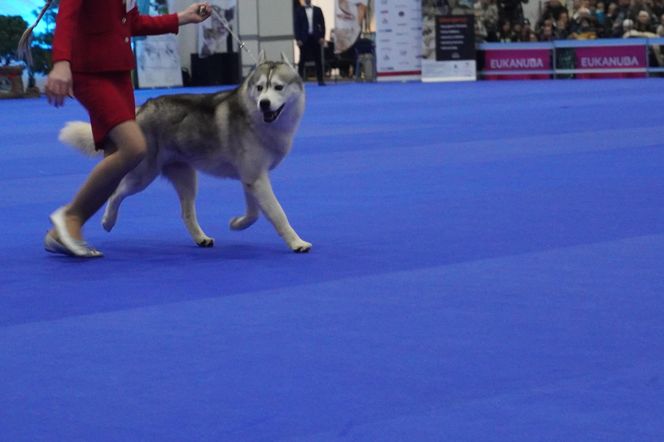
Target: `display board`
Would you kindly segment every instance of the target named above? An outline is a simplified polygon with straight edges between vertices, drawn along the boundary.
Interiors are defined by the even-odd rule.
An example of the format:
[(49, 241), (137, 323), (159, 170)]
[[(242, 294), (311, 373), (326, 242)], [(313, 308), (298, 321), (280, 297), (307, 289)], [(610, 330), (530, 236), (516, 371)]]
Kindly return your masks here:
[(375, 8), (376, 38), (376, 60), (377, 80), (382, 81), (396, 81), (419, 80), (421, 75), (422, 33), (422, 18), (421, 5), (420, 1), (386, 0), (377, 0)]
[(443, 81), (471, 81), (476, 79), (474, 15), (438, 15), (432, 16), (425, 13), (423, 17), (422, 50), (423, 55), (422, 62), (422, 81), (428, 82)]

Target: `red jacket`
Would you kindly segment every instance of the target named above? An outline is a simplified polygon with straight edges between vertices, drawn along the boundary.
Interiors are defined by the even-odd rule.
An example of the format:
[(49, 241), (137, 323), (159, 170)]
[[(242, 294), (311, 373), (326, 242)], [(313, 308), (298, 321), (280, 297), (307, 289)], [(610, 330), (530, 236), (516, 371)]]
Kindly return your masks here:
[(83, 72), (127, 71), (135, 69), (135, 60), (131, 47), (131, 36), (152, 35), (178, 32), (179, 24), (177, 13), (161, 16), (149, 16), (139, 15), (137, 8), (133, 8), (130, 12), (126, 12), (126, 4), (121, 0), (61, 0), (57, 17), (53, 46), (53, 62), (66, 60), (71, 62), (72, 71)]

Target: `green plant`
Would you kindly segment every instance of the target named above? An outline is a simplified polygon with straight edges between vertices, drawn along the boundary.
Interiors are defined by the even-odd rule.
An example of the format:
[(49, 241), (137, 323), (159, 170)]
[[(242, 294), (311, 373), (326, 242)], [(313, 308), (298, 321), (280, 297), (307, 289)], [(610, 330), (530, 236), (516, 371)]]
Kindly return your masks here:
[(24, 31), (27, 29), (28, 25), (26, 21), (20, 16), (10, 16), (0, 15), (0, 65), (6, 66), (19, 61), (17, 54), (17, 49), (18, 43)]
[[(53, 39), (57, 14), (58, 10), (59, 0), (54, 0), (51, 5), (42, 18), (41, 23), (45, 25), (45, 31), (34, 34), (31, 48), (32, 52), (33, 64), (30, 71), (32, 77), (32, 73), (47, 73), (51, 70), (52, 64), (51, 58)], [(35, 17), (39, 16), (40, 10), (38, 9), (32, 12)]]

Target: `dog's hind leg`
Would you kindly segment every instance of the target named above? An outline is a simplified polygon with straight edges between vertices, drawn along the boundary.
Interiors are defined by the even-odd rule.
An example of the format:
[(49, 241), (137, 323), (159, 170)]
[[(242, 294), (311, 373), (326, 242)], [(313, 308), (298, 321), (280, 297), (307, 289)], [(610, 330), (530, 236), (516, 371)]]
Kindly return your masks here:
[(277, 232), (291, 249), (298, 253), (306, 253), (311, 249), (312, 244), (301, 239), (288, 222), (286, 215), (274, 194), (268, 175), (265, 173), (252, 182), (248, 183), (243, 182), (244, 188), (255, 200), (261, 210), (274, 226)]
[(183, 163), (173, 163), (166, 166), (162, 169), (162, 173), (171, 181), (178, 195), (180, 202), (182, 211), (181, 215), (185, 225), (195, 243), (201, 247), (212, 247), (214, 244), (214, 238), (208, 237), (202, 230), (197, 219), (195, 204), (195, 199), (197, 191), (197, 179), (196, 172), (190, 165)]
[(230, 221), (230, 228), (237, 231), (246, 229), (255, 223), (258, 218), (260, 211), (257, 201), (251, 193), (247, 191), (246, 186), (243, 186), (246, 204), (246, 211), (245, 215), (233, 217)]
[(123, 178), (115, 191), (108, 200), (102, 220), (102, 225), (105, 230), (109, 232), (112, 230), (117, 221), (118, 213), (120, 205), (124, 199), (145, 189), (158, 175), (158, 171), (155, 166), (145, 159), (144, 161)]

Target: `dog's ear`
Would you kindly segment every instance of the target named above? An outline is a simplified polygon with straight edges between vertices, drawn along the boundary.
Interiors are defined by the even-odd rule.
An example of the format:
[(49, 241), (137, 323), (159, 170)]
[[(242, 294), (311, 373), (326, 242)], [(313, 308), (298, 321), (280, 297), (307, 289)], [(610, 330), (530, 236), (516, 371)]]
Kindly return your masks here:
[(258, 63), (259, 64), (265, 63), (267, 61), (266, 52), (264, 49), (262, 49), (259, 54), (259, 58)]
[(281, 58), (282, 62), (283, 62), (292, 69), (295, 70), (294, 66), (292, 64), (284, 52), (281, 52)]

